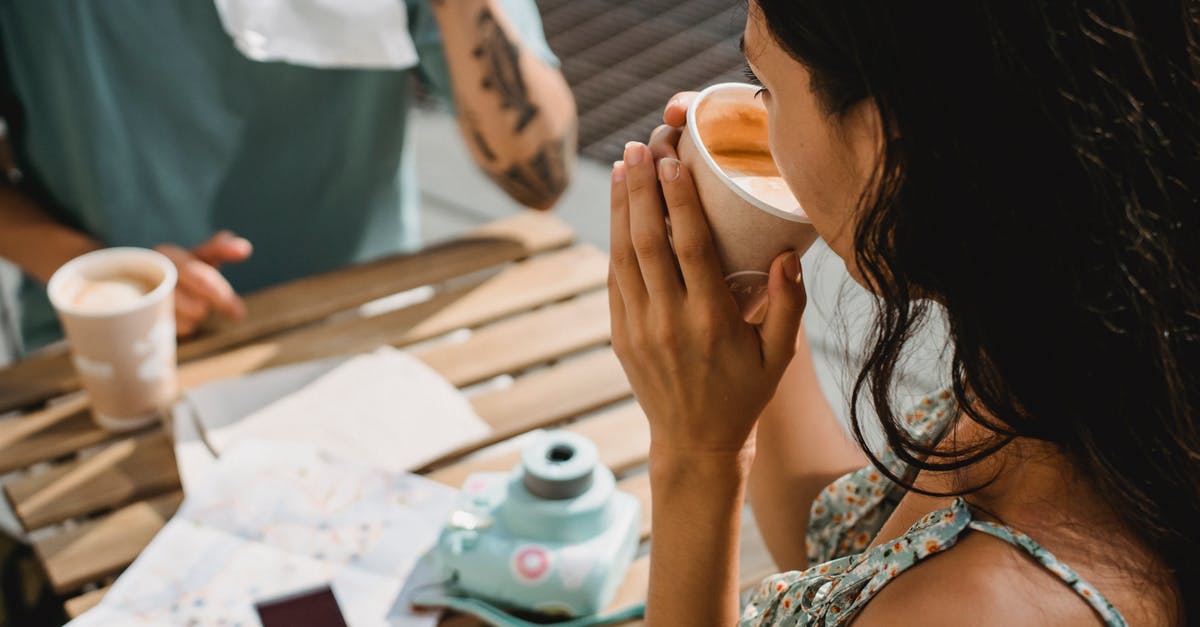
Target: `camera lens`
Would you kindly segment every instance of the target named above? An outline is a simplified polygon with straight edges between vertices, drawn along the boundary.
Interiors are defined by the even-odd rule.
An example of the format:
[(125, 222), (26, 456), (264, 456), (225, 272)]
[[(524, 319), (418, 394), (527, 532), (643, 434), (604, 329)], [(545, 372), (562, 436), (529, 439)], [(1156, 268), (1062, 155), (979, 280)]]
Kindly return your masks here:
[(564, 444), (558, 444), (547, 451), (547, 459), (553, 463), (563, 463), (569, 461), (574, 456), (575, 452), (574, 448)]
[(599, 461), (595, 445), (584, 436), (564, 431), (550, 431), (537, 441), (533, 442), (522, 451), (521, 462), (522, 483), (529, 494), (539, 498), (553, 500), (574, 498), (587, 492), (592, 484)]

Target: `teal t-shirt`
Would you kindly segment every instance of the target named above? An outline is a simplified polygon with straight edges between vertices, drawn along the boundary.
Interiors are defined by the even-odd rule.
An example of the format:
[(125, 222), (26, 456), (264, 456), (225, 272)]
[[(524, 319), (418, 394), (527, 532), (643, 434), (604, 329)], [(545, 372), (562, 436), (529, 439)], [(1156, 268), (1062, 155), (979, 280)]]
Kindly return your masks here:
[[(153, 246), (167, 241), (191, 248), (221, 229), (230, 229), (254, 243), (252, 259), (221, 270), (241, 293), (417, 245), (417, 190), (406, 138), (406, 119), (412, 96), (411, 71), (434, 92), (448, 100), (450, 91), (444, 52), (427, 0), (407, 0), (408, 27), (420, 59), (411, 70), (324, 69), (250, 60), (238, 51), (224, 29), (212, 0), (8, 0), (0, 3), (0, 36), (14, 94), (25, 115), (14, 144), (25, 174), (48, 192), (50, 208), (60, 219), (111, 246)], [(26, 351), (60, 337), (42, 286), (27, 278), (21, 290), (22, 328)], [(533, 0), (508, 0), (504, 7), (524, 42), (547, 61), (556, 62), (546, 44)]]

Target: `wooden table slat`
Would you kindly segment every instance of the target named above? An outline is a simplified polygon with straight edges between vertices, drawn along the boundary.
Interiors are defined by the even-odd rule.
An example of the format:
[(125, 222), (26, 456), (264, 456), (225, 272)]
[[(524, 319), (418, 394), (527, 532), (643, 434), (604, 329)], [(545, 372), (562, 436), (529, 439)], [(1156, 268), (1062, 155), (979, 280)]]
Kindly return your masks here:
[[(549, 214), (526, 212), (475, 230), (465, 237), (415, 253), (398, 255), (301, 279), (245, 296), (247, 317), (238, 323), (216, 322), (206, 334), (179, 347), (179, 359), (185, 361), (291, 328), (314, 322), (338, 312), (384, 296), (425, 285), (429, 285), (570, 244), (574, 237), (569, 226)], [(59, 352), (28, 358), (0, 371), (0, 413), (29, 406), (78, 389), (79, 381), (66, 355)]]
[(607, 344), (610, 338), (610, 329), (607, 294), (602, 291), (593, 293), (482, 329), (462, 343), (436, 346), (416, 352), (417, 356), (454, 385), (460, 387), (477, 383), (502, 374), (523, 370), (581, 350)]
[[(591, 413), (564, 428), (596, 441), (602, 460), (619, 475), (618, 487), (634, 495), (642, 505), (641, 538), (649, 538), (651, 510), (649, 478), (645, 471), (650, 435), (642, 410), (632, 401), (628, 381), (608, 344), (609, 328), (606, 293), (607, 258), (586, 244), (567, 248), (573, 237), (569, 228), (551, 216), (529, 212), (476, 230), (468, 237), (412, 255), (401, 255), (292, 282), (248, 296), (249, 317), (241, 324), (215, 323), (203, 337), (180, 346), (180, 381), (184, 388), (269, 367), (369, 350), (383, 344), (402, 347), (464, 328), (473, 330), (466, 339), (426, 346), (414, 353), (458, 387), (506, 374), (520, 373), (509, 387), (474, 396), (472, 406), (494, 429), (492, 434), (435, 462), (428, 476), (457, 488), (471, 472), (508, 470), (519, 461), (519, 450), (469, 455), (492, 443)], [(5, 492), (28, 529), (111, 508), (115, 510), (34, 541), (34, 547), (57, 593), (68, 593), (88, 583), (100, 583), (129, 564), (160, 530), (182, 501), (172, 446), (162, 429), (112, 436), (92, 426), (83, 396), (0, 424), (0, 469), (12, 470), (115, 439), (96, 454), (9, 481)], [(0, 411), (45, 400), (77, 386), (68, 358), (64, 354), (46, 356), (0, 372)], [(383, 313), (352, 309), (364, 303), (424, 284), (436, 289), (427, 300)], [(644, 600), (649, 576), (648, 556), (636, 559), (613, 604), (614, 609)], [(770, 562), (751, 521), (743, 538), (743, 580), (757, 582)], [(96, 605), (110, 589), (106, 586), (70, 599), (65, 607), (72, 617)]]
[[(68, 536), (60, 535), (35, 544), (57, 589), (66, 590), (112, 573), (131, 561), (167, 519), (163, 515), (156, 528), (145, 517), (131, 518), (130, 510), (138, 511), (138, 503), (83, 525)], [(605, 411), (572, 425), (570, 429), (597, 440), (607, 463), (620, 472), (643, 463), (648, 449), (649, 433), (641, 410), (633, 403)], [(471, 472), (509, 469), (516, 460), (507, 455), (497, 459), (485, 460), (469, 459), (459, 463), (463, 468), (447, 467), (429, 475), (436, 480), (461, 483), (461, 479)], [(145, 541), (141, 544), (120, 542), (126, 552), (109, 551), (94, 561), (86, 560), (86, 552), (64, 549), (80, 543), (86, 548), (99, 542), (92, 538), (110, 538), (121, 533), (121, 527), (131, 525), (131, 521), (138, 522), (129, 528)], [(635, 495), (643, 505), (642, 537), (649, 531), (649, 482), (643, 472), (620, 481), (619, 487)]]
[(606, 348), (558, 364), (554, 367), (532, 373), (517, 379), (510, 388), (482, 394), (472, 399), (472, 404), (479, 415), (485, 418), (496, 430), (489, 444), (535, 428), (540, 428), (605, 406), (629, 397), (632, 393), (629, 383), (614, 353)]
[(69, 599), (63, 604), (69, 619), (73, 619), (96, 606), (111, 589), (111, 584), (82, 594)]
[(52, 586), (60, 594), (77, 589), (84, 584), (119, 571), (129, 564), (153, 538), (182, 502), (183, 494), (177, 491), (149, 500), (131, 504), (101, 518), (85, 522), (74, 528), (34, 543), (34, 548), (43, 563)]
[(340, 311), (383, 297), (421, 286), (429, 285), (570, 244), (575, 239), (571, 228), (552, 214), (527, 211), (515, 216), (485, 225), (451, 241), (429, 247), (415, 253), (401, 254), (304, 278), (257, 292), (246, 297), (247, 317), (241, 322), (219, 322), (211, 332), (181, 346), (181, 359), (187, 359), (207, 354), (293, 327), (320, 320)]
[[(748, 590), (760, 583), (762, 579), (778, 570), (762, 542), (752, 517), (747, 517), (743, 525), (739, 572), (739, 584), (742, 590)], [(649, 580), (649, 559), (647, 555), (635, 560), (609, 608), (610, 611), (644, 600)], [(68, 616), (73, 618), (97, 604), (111, 586), (106, 586), (71, 599), (66, 602)], [(445, 482), (452, 477), (457, 485), (459, 476), (463, 478), (471, 472), (499, 470), (505, 467), (494, 464), (471, 464), (463, 463), (464, 471), (469, 468), (469, 472), (457, 472), (450, 475), (435, 473), (430, 477)], [(596, 426), (612, 427), (617, 426), (608, 421), (597, 418), (591, 420)], [(624, 624), (635, 625), (642, 623), (638, 621)], [(502, 461), (515, 461), (507, 458)]]
[(0, 421), (0, 473), (5, 473), (74, 452), (83, 448), (125, 436), (108, 432), (97, 427), (91, 417), (87, 398), (81, 395), (66, 401), (55, 404), (32, 414)]
[(265, 368), (370, 350), (381, 345), (405, 346), (463, 328), (470, 328), (606, 285), (607, 257), (594, 247), (582, 245), (541, 255), (505, 268), (496, 275), (444, 290), (428, 301), (376, 316), (343, 319), (305, 328), (187, 363), (180, 368), (181, 385), (186, 389), (217, 379), (239, 375)]
[[(637, 405), (632, 403), (605, 410), (569, 426), (565, 430), (587, 437), (596, 443), (602, 462), (618, 474), (646, 461), (649, 444), (649, 431), (644, 414)], [(471, 473), (483, 472), (508, 471), (520, 462), (520, 450), (514, 449), (496, 455), (471, 457), (428, 473), (429, 478), (455, 488), (460, 488)]]
[(135, 501), (157, 493), (178, 488), (179, 482), (174, 453), (168, 437), (161, 429), (117, 442), (92, 456), (51, 468), (44, 472), (5, 483), (5, 491), (18, 517), (26, 529), (32, 530), (77, 516)]
[[(129, 502), (178, 486), (178, 472), (169, 438), (160, 430), (115, 443), (95, 456), (61, 465), (38, 475), (14, 479), (5, 485), (5, 490), (19, 518), (28, 530), (70, 518)], [(566, 419), (628, 397), (628, 383), (610, 350), (605, 350), (572, 360), (518, 379), (512, 387), (477, 397), (473, 403), (479, 415), (496, 429), (494, 434), (456, 452), (466, 453), (518, 433)], [(539, 398), (544, 404), (532, 403)]]
[(642, 513), (640, 533), (643, 540), (650, 537), (651, 529), (651, 494), (649, 476), (648, 472), (641, 472), (624, 477), (617, 482), (619, 487), (637, 497), (642, 507)]
[[(53, 587), (59, 593), (69, 592), (83, 585), (119, 571), (133, 561), (166, 523), (181, 501), (183, 495), (177, 492), (127, 506), (107, 515), (85, 523), (72, 530), (34, 543), (34, 547), (43, 563)], [(649, 482), (638, 478), (646, 476), (642, 474), (618, 482), (618, 488), (632, 493), (642, 504), (642, 529), (649, 529)]]
[[(253, 343), (215, 356), (202, 358), (180, 366), (181, 387), (188, 389), (215, 379), (244, 374), (259, 369), (368, 350), (384, 344), (402, 346), (441, 335), (455, 329), (476, 327), (494, 320), (604, 286), (607, 274), (607, 257), (593, 246), (581, 245), (560, 251), (550, 252), (509, 266), (495, 275), (451, 289), (428, 302), (369, 318), (350, 318), (294, 331), (265, 341)], [(111, 434), (96, 426), (87, 414), (87, 400), (83, 396), (16, 418), (0, 421), (0, 473), (58, 457), (90, 445), (126, 436)]]
[(650, 564), (648, 555), (635, 559), (607, 609), (611, 611), (619, 610), (634, 604), (644, 602), (648, 591)]

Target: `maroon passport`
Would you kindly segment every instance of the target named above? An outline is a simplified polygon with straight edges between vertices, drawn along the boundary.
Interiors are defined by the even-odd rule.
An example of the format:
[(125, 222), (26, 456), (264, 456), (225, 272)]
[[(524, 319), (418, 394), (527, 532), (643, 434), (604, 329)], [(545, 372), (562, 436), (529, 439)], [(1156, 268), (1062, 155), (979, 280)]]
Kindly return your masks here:
[(268, 601), (258, 603), (255, 607), (263, 627), (348, 627), (330, 587), (325, 586), (317, 589), (304, 591)]

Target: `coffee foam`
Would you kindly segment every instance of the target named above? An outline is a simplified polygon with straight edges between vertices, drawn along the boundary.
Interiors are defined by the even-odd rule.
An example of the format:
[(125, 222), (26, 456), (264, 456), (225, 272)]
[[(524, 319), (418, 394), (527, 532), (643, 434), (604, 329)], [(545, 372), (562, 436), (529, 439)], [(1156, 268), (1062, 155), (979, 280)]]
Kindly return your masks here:
[(133, 306), (156, 287), (138, 277), (111, 277), (102, 279), (91, 280), (85, 279), (81, 280), (70, 300), (73, 306), (86, 313), (99, 314), (111, 313)]
[(782, 211), (803, 215), (803, 210), (783, 179), (770, 152), (768, 138), (768, 114), (759, 103), (736, 98), (735, 94), (716, 93), (701, 102), (696, 112), (697, 129), (709, 154), (722, 172), (741, 188), (763, 202)]

